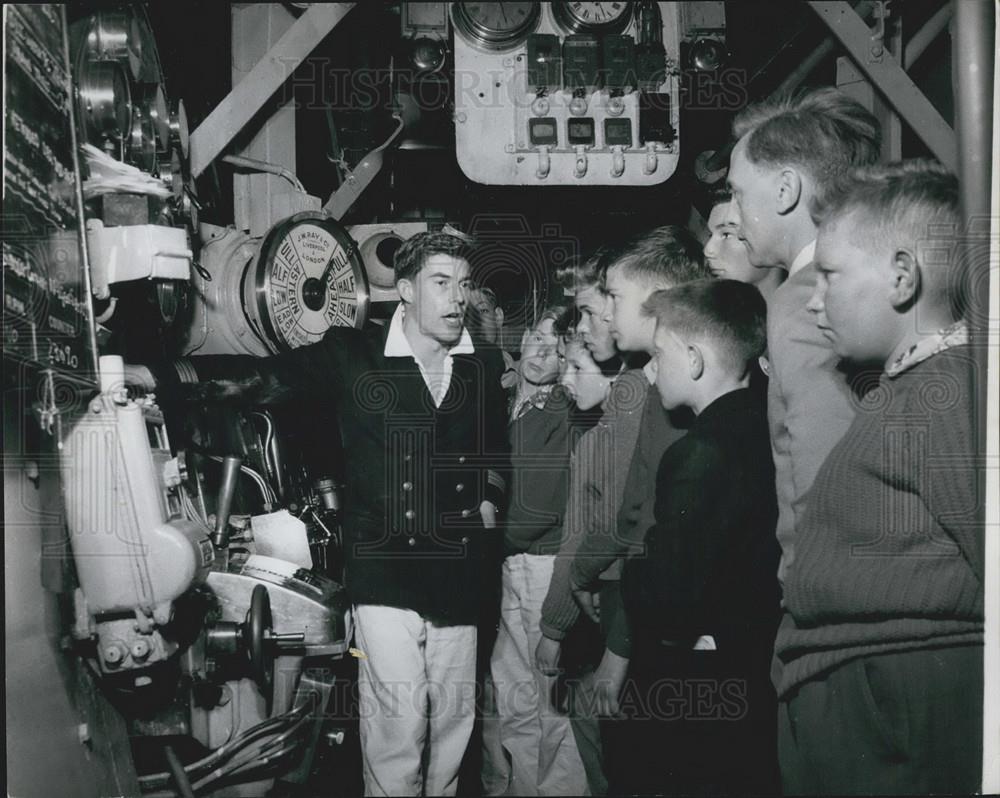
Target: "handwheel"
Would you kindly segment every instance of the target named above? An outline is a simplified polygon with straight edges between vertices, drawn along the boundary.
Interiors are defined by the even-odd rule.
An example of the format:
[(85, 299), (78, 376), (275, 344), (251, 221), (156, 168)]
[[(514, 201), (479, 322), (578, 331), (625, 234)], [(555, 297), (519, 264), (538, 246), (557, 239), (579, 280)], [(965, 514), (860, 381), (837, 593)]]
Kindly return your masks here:
[(274, 647), (272, 643), (272, 617), (269, 594), (265, 586), (258, 584), (253, 589), (250, 605), (242, 631), (243, 640), (250, 666), (251, 674), (270, 708), (273, 695), (273, 683)]

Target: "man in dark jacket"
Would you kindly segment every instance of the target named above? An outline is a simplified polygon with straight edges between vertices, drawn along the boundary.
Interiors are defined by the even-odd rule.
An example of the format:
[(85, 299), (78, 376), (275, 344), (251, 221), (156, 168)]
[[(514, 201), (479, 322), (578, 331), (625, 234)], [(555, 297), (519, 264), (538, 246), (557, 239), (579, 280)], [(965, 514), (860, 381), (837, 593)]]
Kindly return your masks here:
[(359, 666), (361, 737), (366, 795), (453, 795), (474, 719), (476, 637), (482, 581), (487, 578), (489, 539), (504, 492), (507, 457), (504, 398), (499, 381), (504, 366), (497, 352), (477, 352), (463, 323), (469, 279), (468, 246), (459, 238), (439, 232), (411, 237), (396, 254), (395, 279), (402, 301), (387, 327), (358, 330), (335, 327), (318, 343), (268, 358), (205, 356), (177, 363), (158, 374), (161, 389), (203, 399), (230, 398), (265, 403), (303, 394), (329, 401), (336, 409), (348, 462), (345, 516), (345, 583), (353, 603), (356, 644), (362, 653)]

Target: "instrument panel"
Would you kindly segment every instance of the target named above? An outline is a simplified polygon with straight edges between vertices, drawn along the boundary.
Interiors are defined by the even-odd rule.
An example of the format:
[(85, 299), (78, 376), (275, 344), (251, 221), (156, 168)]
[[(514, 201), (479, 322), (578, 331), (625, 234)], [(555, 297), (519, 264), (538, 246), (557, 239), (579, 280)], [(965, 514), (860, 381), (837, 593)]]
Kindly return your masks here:
[(679, 5), (674, 3), (636, 4), (628, 2), (555, 2), (551, 3), (453, 3), (451, 12), (454, 29), (456, 150), (460, 167), (468, 178), (487, 185), (654, 185), (669, 179), (679, 158), (679, 90), (680, 34)]

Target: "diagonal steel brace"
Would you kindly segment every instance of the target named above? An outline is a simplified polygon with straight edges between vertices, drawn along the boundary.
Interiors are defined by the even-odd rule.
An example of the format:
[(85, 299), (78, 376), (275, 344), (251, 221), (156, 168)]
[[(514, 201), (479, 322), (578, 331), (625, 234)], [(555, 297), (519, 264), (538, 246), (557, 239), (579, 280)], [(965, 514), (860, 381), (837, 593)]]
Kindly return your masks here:
[(809, 4), (840, 42), (844, 45), (858, 68), (879, 90), (900, 116), (905, 120), (941, 163), (954, 172), (957, 168), (957, 140), (953, 130), (890, 54), (886, 52), (880, 60), (872, 59), (873, 32), (846, 2), (828, 2), (824, 0), (812, 0)]
[(197, 178), (241, 131), (290, 75), (289, 62), (299, 64), (352, 9), (356, 3), (317, 3), (311, 5), (280, 38), (243, 79), (213, 110), (191, 135), (191, 173)]

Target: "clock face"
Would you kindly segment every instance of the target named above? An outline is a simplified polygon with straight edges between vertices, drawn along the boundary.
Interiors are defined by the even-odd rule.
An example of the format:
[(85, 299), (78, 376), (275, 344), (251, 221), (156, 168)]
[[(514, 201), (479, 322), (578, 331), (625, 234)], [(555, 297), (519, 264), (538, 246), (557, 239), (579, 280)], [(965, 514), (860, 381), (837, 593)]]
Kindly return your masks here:
[(561, 2), (553, 4), (556, 17), (567, 27), (576, 32), (617, 33), (624, 29), (631, 18), (632, 10), (632, 2)]
[(267, 344), (275, 351), (292, 349), (319, 341), (331, 326), (361, 327), (366, 319), (369, 294), (365, 270), (356, 246), (347, 233), (336, 221), (322, 215), (307, 212), (298, 214), (276, 225), (264, 239), (258, 260), (254, 287), (256, 316)]
[(489, 49), (508, 49), (519, 45), (535, 27), (540, 15), (540, 5), (536, 2), (500, 2), (496, 3), (454, 3), (452, 7), (453, 21), (457, 30), (466, 38), (476, 44)]

